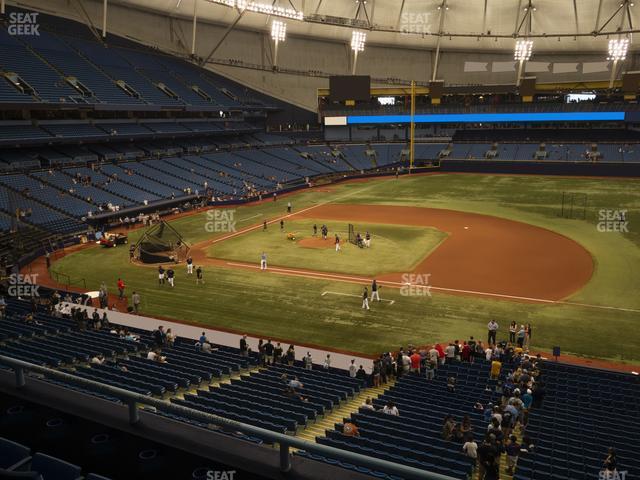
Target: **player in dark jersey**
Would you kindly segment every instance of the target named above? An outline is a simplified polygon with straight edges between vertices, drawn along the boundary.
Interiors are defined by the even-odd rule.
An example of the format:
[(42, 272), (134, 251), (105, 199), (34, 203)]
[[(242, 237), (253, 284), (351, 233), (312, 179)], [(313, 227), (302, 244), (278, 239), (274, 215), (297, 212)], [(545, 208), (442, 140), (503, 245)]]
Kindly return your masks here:
[(200, 283), (204, 284), (205, 283), (203, 277), (203, 271), (201, 266), (198, 266), (196, 269), (196, 284), (200, 284)]

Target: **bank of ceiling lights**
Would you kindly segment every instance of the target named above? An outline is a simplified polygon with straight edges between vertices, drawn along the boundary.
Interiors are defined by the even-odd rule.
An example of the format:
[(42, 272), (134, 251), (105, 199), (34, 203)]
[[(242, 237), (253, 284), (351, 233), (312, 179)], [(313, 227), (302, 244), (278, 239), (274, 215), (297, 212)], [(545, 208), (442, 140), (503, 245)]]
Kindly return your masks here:
[(242, 10), (269, 15), (303, 21), (304, 17), (303, 12), (290, 8), (282, 7), (268, 3), (264, 3), (247, 0), (207, 0), (213, 3), (219, 4)]
[(532, 55), (533, 47), (533, 40), (518, 40), (515, 45), (514, 54), (514, 59), (517, 61), (528, 61)]
[(608, 60), (617, 61), (622, 61), (626, 59), (627, 54), (629, 47), (630, 42), (628, 38), (620, 38), (618, 39), (610, 39), (608, 43)]
[(358, 31), (353, 31), (351, 41), (351, 49), (355, 52), (360, 52), (364, 51), (366, 40), (366, 32)]

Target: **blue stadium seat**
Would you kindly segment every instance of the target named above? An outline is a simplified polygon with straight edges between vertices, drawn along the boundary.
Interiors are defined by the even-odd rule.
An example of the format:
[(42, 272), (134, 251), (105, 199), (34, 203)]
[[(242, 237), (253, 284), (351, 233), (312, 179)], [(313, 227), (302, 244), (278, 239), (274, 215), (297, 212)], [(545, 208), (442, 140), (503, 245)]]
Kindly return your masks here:
[(48, 455), (41, 453), (36, 453), (33, 457), (31, 464), (31, 470), (36, 471), (42, 475), (44, 480), (77, 480), (81, 478), (81, 467), (72, 464)]
[(31, 459), (30, 454), (30, 449), (24, 446), (4, 438), (0, 437), (0, 469), (13, 470), (20, 467), (26, 463)]

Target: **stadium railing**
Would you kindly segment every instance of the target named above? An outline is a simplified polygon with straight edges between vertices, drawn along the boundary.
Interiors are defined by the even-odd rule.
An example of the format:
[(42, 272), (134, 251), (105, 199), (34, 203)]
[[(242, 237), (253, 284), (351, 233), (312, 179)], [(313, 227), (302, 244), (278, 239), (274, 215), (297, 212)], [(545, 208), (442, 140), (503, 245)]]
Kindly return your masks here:
[(451, 477), (421, 470), (403, 465), (311, 442), (298, 438), (278, 433), (186, 407), (168, 403), (161, 400), (66, 373), (20, 360), (0, 355), (0, 364), (7, 366), (15, 372), (16, 388), (24, 387), (27, 382), (27, 372), (42, 374), (61, 381), (70, 381), (79, 386), (83, 386), (120, 400), (128, 406), (129, 423), (133, 425), (140, 423), (139, 406), (146, 405), (167, 412), (188, 417), (209, 424), (230, 428), (243, 433), (261, 438), (265, 441), (278, 445), (280, 457), (280, 469), (283, 473), (290, 472), (292, 468), (290, 452), (292, 448), (303, 450), (334, 459), (354, 463), (368, 468), (375, 469), (410, 480), (456, 480)]

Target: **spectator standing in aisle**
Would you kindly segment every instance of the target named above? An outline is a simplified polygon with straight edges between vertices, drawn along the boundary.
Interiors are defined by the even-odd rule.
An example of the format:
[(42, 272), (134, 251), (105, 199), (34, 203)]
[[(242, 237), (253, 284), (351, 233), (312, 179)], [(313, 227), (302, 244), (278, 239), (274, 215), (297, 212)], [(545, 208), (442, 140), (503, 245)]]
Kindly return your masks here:
[(352, 359), (349, 368), (349, 374), (351, 378), (356, 378), (357, 368), (355, 365), (355, 359)]
[(495, 345), (496, 343), (497, 332), (499, 327), (498, 323), (494, 320), (492, 319), (488, 324), (487, 326), (488, 330), (488, 340), (487, 340), (489, 345)]
[(269, 338), (264, 346), (264, 353), (265, 361), (266, 365), (273, 365), (274, 355), (274, 346), (271, 341)]
[(330, 369), (331, 365), (331, 359), (330, 354), (327, 354), (325, 359), (324, 360), (323, 364), (323, 368), (328, 371)]
[(140, 294), (135, 291), (134, 291), (131, 298), (133, 306), (133, 310), (136, 315), (137, 313), (138, 315), (140, 306), (141, 300)]
[(291, 366), (294, 364), (295, 360), (295, 350), (293, 345), (289, 345), (286, 355), (286, 360), (288, 365)]
[(303, 360), (304, 368), (308, 370), (312, 370), (313, 368), (312, 356), (311, 356), (310, 352), (307, 352), (307, 354), (304, 358)]
[(277, 364), (281, 364), (283, 359), (283, 349), (280, 342), (278, 342), (275, 347), (274, 350), (274, 363)]
[(245, 335), (244, 334), (240, 340), (239, 350), (240, 348), (240, 354), (243, 358), (248, 356), (248, 349), (247, 336)]
[(512, 345), (516, 342), (517, 324), (514, 320), (510, 323), (509, 330), (509, 341)]

